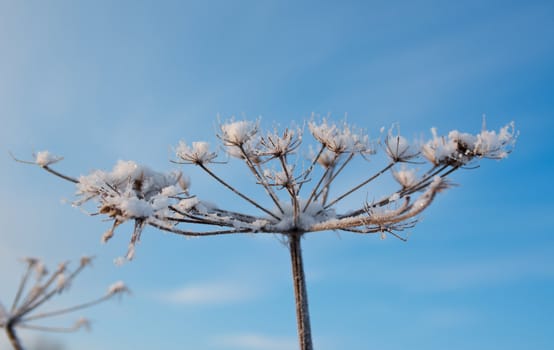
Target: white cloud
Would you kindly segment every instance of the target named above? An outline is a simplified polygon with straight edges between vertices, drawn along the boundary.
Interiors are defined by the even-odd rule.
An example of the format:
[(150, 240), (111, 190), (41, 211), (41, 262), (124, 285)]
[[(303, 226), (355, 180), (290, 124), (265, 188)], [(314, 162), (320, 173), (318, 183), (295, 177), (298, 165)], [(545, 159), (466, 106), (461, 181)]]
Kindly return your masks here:
[(298, 345), (296, 338), (271, 336), (252, 333), (246, 333), (244, 334), (236, 334), (219, 336), (215, 340), (216, 345), (220, 346), (225, 349), (242, 349), (249, 350), (247, 349), (264, 350), (289, 350), (296, 349)]
[(161, 294), (161, 299), (167, 302), (183, 305), (217, 305), (235, 303), (240, 302), (254, 298), (259, 294), (256, 287), (239, 282), (214, 281), (216, 282), (204, 282), (188, 284), (180, 288), (167, 292)]

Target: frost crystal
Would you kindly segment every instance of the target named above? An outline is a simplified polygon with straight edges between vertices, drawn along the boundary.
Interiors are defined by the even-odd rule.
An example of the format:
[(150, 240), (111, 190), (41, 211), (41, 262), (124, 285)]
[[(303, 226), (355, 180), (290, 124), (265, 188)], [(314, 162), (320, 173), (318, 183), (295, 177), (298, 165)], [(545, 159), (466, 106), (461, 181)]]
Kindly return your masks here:
[(385, 140), (385, 149), (387, 154), (393, 161), (400, 162), (404, 162), (409, 160), (415, 157), (419, 154), (419, 151), (411, 146), (407, 140), (402, 136), (393, 134), (393, 129), (391, 128), (387, 137)]
[(404, 166), (399, 170), (393, 170), (392, 172), (393, 176), (397, 182), (403, 186), (403, 188), (408, 188), (413, 186), (417, 183), (418, 179), (416, 175), (416, 169), (409, 169)]
[(221, 133), (219, 136), (225, 146), (240, 146), (250, 140), (253, 136), (257, 134), (259, 127), (258, 123), (243, 120), (220, 125)]
[(484, 129), (479, 134), (475, 135), (460, 132), (456, 130), (449, 132), (448, 137), (439, 137), (435, 128), (431, 129), (434, 138), (422, 146), (422, 152), (425, 157), (434, 164), (439, 165), (445, 165), (460, 166), (466, 164), (476, 158), (482, 158), (501, 159), (507, 157), (513, 146), (517, 137), (517, 133), (514, 129), (514, 124), (513, 122), (500, 129), (498, 133)]
[(48, 166), (60, 161), (64, 158), (62, 157), (52, 155), (49, 151), (41, 151), (36, 154), (35, 159), (35, 163), (40, 166), (43, 167)]
[(217, 153), (209, 151), (209, 143), (205, 142), (193, 142), (191, 148), (181, 140), (176, 150), (177, 157), (185, 163), (200, 164), (210, 163), (217, 157)]
[(322, 123), (318, 124), (314, 121), (312, 121), (308, 124), (310, 131), (316, 140), (327, 147), (331, 151), (335, 153), (346, 153), (350, 152), (354, 153), (371, 154), (376, 151), (370, 146), (369, 137), (360, 131), (358, 132), (354, 131), (350, 126), (345, 123), (341, 129), (335, 124), (328, 124), (327, 120), (323, 119)]

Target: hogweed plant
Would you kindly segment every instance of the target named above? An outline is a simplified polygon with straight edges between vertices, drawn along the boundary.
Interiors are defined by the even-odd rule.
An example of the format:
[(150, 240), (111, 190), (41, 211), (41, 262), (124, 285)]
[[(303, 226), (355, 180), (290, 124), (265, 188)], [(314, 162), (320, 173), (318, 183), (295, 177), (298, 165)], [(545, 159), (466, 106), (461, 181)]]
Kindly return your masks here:
[(15, 350), (22, 350), (23, 346), (15, 328), (52, 332), (71, 332), (76, 331), (84, 327), (89, 329), (89, 321), (85, 318), (80, 318), (70, 327), (54, 327), (39, 324), (42, 320), (75, 312), (98, 304), (129, 291), (123, 282), (119, 281), (111, 285), (103, 296), (77, 305), (42, 312), (38, 311), (56, 296), (68, 290), (72, 282), (86, 267), (91, 265), (92, 257), (85, 256), (80, 259), (79, 266), (71, 272), (68, 268), (68, 262), (60, 263), (54, 271), (49, 273), (43, 262), (38, 259), (29, 257), (22, 259), (26, 265), (26, 269), (20, 282), (14, 299), (10, 308), (6, 308), (0, 302), (0, 328), (4, 328), (11, 344)]
[[(473, 166), (480, 158), (503, 159), (510, 153), (517, 135), (512, 122), (496, 132), (484, 129), (476, 135), (452, 131), (445, 136), (439, 136), (436, 130), (432, 128), (432, 137), (428, 142), (411, 143), (394, 127), (385, 134), (382, 128), (380, 139), (372, 141), (364, 132), (345, 123), (334, 123), (324, 119), (317, 121), (313, 118), (304, 128), (262, 131), (260, 121), (234, 120), (219, 125), (217, 136), (222, 146), (216, 151), (207, 142), (179, 143), (175, 149), (174, 163), (198, 167), (216, 182), (251, 206), (252, 211), (238, 212), (230, 208), (212, 204), (191, 193), (189, 180), (181, 172), (161, 173), (131, 161), (119, 161), (111, 171), (98, 170), (77, 178), (65, 175), (53, 169), (52, 165), (62, 159), (45, 151), (37, 153), (32, 163), (57, 176), (76, 184), (78, 196), (73, 205), (80, 206), (93, 200), (97, 206), (96, 214), (107, 216), (113, 225), (102, 235), (102, 242), (109, 241), (118, 225), (131, 220), (134, 225), (125, 259), (132, 259), (143, 229), (148, 226), (179, 235), (196, 237), (247, 233), (280, 235), (288, 245), (291, 259), (300, 350), (313, 349), (308, 308), (308, 302), (301, 247), (301, 239), (308, 233), (332, 230), (363, 234), (391, 235), (404, 241), (403, 231), (417, 224), (419, 214), (427, 208), (439, 193), (450, 186), (447, 176), (457, 170)], [(390, 174), (400, 185), (395, 191), (377, 200), (367, 201), (345, 212), (337, 212), (337, 205), (358, 191), (363, 191), (377, 179)], [(354, 159), (370, 160), (379, 149), (384, 149), (388, 162), (374, 173), (360, 172), (359, 180), (342, 193), (331, 192), (333, 185), (345, 178), (344, 173)], [(265, 202), (256, 199), (227, 180), (221, 173), (232, 157), (241, 161), (252, 175), (252, 181), (266, 196)], [(313, 145), (303, 148), (306, 134), (311, 134)]]

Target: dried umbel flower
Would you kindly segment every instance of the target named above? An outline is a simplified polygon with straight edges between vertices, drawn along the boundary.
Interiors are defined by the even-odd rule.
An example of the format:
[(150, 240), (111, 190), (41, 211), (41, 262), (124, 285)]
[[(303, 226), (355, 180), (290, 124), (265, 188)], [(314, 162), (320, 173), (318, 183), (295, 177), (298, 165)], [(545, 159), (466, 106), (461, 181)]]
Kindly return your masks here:
[(418, 156), (420, 151), (414, 147), (414, 145), (410, 144), (406, 138), (398, 134), (398, 126), (396, 136), (393, 132), (393, 128), (390, 129), (388, 135), (385, 139), (385, 149), (388, 156), (395, 162), (406, 162)]
[(266, 156), (271, 159), (285, 157), (294, 153), (296, 149), (300, 146), (302, 140), (301, 131), (300, 129), (295, 130), (286, 128), (281, 135), (277, 131), (269, 132), (260, 139), (260, 149), (258, 153), (261, 156)]
[(227, 123), (221, 124), (220, 127), (221, 132), (217, 135), (223, 142), (224, 146), (233, 146), (240, 147), (246, 143), (254, 137), (258, 133), (259, 129), (259, 121), (255, 122), (243, 120), (244, 121), (234, 121)]
[(416, 175), (416, 169), (412, 168), (407, 168), (404, 166), (399, 170), (392, 170), (392, 174), (396, 181), (400, 184), (401, 184), (404, 189), (408, 188), (412, 188), (415, 184), (417, 184), (419, 180), (417, 176)]
[[(46, 273), (44, 268), (37, 272), (36, 267), (44, 265), (38, 258), (24, 258), (27, 267), (18, 287), (11, 309), (7, 310), (0, 302), (0, 328), (4, 328), (12, 345), (17, 350), (23, 348), (15, 330), (21, 328), (35, 330), (55, 332), (66, 332), (75, 331), (81, 328), (89, 328), (89, 322), (84, 318), (80, 318), (70, 327), (54, 327), (38, 323), (46, 319), (75, 312), (95, 305), (110, 299), (115, 295), (120, 295), (130, 290), (120, 281), (113, 284), (105, 295), (95, 299), (75, 305), (44, 312), (39, 311), (43, 305), (47, 304), (57, 295), (67, 292), (71, 284), (84, 268), (91, 265), (92, 257), (85, 256), (80, 259), (80, 265), (72, 271), (68, 270), (68, 262), (61, 263), (51, 274)], [(29, 285), (29, 281), (33, 273), (37, 274), (34, 284)]]
[[(476, 135), (453, 131), (441, 137), (433, 127), (431, 140), (419, 145), (411, 142), (399, 133), (398, 127), (391, 128), (383, 143), (372, 142), (366, 133), (347, 124), (312, 118), (308, 123), (309, 133), (302, 134), (296, 127), (263, 133), (259, 121), (235, 120), (220, 124), (217, 135), (227, 156), (243, 164), (252, 176), (251, 183), (262, 188), (267, 197), (253, 196), (230, 183), (221, 167), (227, 167), (229, 163), (221, 164), (215, 161), (217, 154), (211, 151), (207, 142), (181, 143), (176, 148), (176, 162), (197, 167), (223, 188), (251, 206), (252, 212), (237, 212), (234, 204), (220, 203), (212, 204), (191, 193), (187, 182), (186, 187), (180, 184), (184, 177), (179, 173), (162, 174), (134, 162), (119, 162), (111, 172), (97, 171), (77, 179), (58, 173), (47, 166), (42, 167), (53, 174), (77, 184), (79, 200), (74, 203), (79, 206), (92, 199), (98, 203), (99, 213), (113, 221), (112, 227), (101, 237), (106, 242), (121, 223), (132, 220), (134, 225), (126, 257), (132, 258), (142, 230), (147, 226), (184, 236), (206, 236), (248, 233), (257, 234), (280, 234), (288, 244), (292, 262), (300, 341), (302, 349), (311, 349), (310, 329), (300, 242), (308, 233), (332, 230), (364, 234), (377, 234), (383, 238), (389, 235), (405, 240), (403, 232), (417, 223), (418, 217), (434, 200), (438, 194), (449, 187), (448, 175), (470, 163), (484, 158), (501, 159), (508, 155), (518, 135), (511, 123), (496, 132), (484, 129)], [(380, 199), (360, 203), (340, 213), (346, 198), (359, 191), (370, 191), (367, 198), (375, 197), (368, 185), (379, 187), (379, 181), (386, 175), (392, 176), (400, 186)], [(378, 151), (378, 145), (383, 147), (388, 159), (387, 164), (377, 168), (371, 163), (366, 162), (367, 170), (344, 176), (353, 159), (365, 159)], [(340, 181), (352, 181), (351, 186), (339, 193), (334, 192), (334, 185)], [(308, 146), (311, 152), (302, 152), (301, 147), (307, 143), (311, 133), (313, 145)], [(420, 175), (411, 167), (417, 164)], [(306, 153), (310, 153), (309, 160), (303, 158)]]
[(109, 286), (107, 294), (108, 295), (112, 296), (113, 295), (119, 294), (130, 293), (130, 291), (123, 281), (118, 281)]
[(55, 156), (50, 153), (51, 152), (45, 151), (41, 151), (36, 153), (35, 158), (35, 163), (40, 166), (43, 167), (56, 163), (64, 159), (62, 158), (64, 157)]
[(217, 153), (209, 151), (209, 143), (205, 142), (193, 142), (190, 147), (185, 143), (181, 141), (178, 146), (176, 150), (176, 154), (179, 160), (185, 164), (187, 163), (196, 164), (207, 164), (212, 162), (217, 157)]

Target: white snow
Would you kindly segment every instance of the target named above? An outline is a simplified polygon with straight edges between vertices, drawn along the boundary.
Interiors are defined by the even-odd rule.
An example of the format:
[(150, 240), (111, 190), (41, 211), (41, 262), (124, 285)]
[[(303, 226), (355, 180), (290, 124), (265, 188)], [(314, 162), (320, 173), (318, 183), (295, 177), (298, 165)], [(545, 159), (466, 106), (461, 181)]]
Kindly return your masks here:
[(391, 130), (389, 134), (385, 140), (385, 149), (387, 154), (392, 160), (399, 161), (405, 161), (415, 157), (419, 154), (418, 150), (412, 148), (412, 147), (405, 137), (398, 135), (393, 135)]
[(294, 205), (289, 201), (283, 201), (279, 203), (284, 212), (282, 214), (278, 208), (274, 209), (273, 213), (282, 219), (272, 227), (277, 232), (284, 232), (291, 231), (296, 229), (301, 230), (308, 230), (312, 225), (330, 220), (336, 217), (334, 209), (324, 209), (322, 205), (318, 202), (312, 202), (305, 211), (302, 211), (306, 203), (306, 200), (300, 198), (299, 203), (300, 212), (295, 227), (294, 218)]
[(431, 128), (433, 139), (428, 142), (422, 146), (422, 155), (426, 158), (432, 163), (437, 165), (442, 163), (446, 160), (453, 157), (456, 150), (457, 146), (451, 139), (446, 139), (443, 137), (439, 137), (436, 128)]
[(125, 292), (129, 292), (129, 290), (128, 288), (123, 281), (118, 281), (109, 286), (107, 294), (110, 295), (112, 295)]
[(299, 145), (302, 139), (302, 134), (300, 129), (286, 129), (281, 135), (277, 131), (269, 132), (265, 136), (260, 138), (260, 154), (265, 155), (278, 157), (284, 155), (293, 153), (294, 151)]
[(312, 120), (308, 124), (310, 131), (315, 139), (327, 147), (331, 151), (335, 153), (341, 153), (354, 152), (371, 154), (375, 152), (374, 148), (370, 144), (368, 136), (361, 131), (355, 131), (347, 123), (344, 123), (341, 129), (335, 124), (328, 124), (327, 120), (323, 118), (323, 121), (319, 124)]
[(109, 206), (118, 210), (123, 213), (123, 219), (138, 218), (145, 218), (151, 216), (155, 211), (163, 209), (173, 201), (172, 197), (186, 190), (182, 188), (186, 183), (182, 181), (181, 173), (173, 173), (165, 174), (157, 172), (131, 161), (119, 161), (111, 172), (98, 170), (86, 176), (81, 176), (77, 185), (77, 194), (81, 196), (81, 200), (76, 202), (75, 205), (80, 205), (93, 198), (97, 198), (102, 205)]
[(50, 165), (54, 163), (58, 162), (63, 159), (63, 157), (57, 156), (55, 156), (48, 151), (44, 150), (46, 151), (40, 151), (36, 153), (35, 158), (35, 163), (38, 165), (42, 167)]
[(130, 218), (147, 218), (152, 215), (154, 211), (152, 205), (148, 202), (142, 199), (134, 197), (128, 198), (120, 197), (120, 202), (119, 200), (118, 206), (123, 212), (123, 216)]
[(448, 137), (439, 137), (435, 128), (431, 129), (434, 138), (422, 146), (422, 153), (428, 160), (437, 165), (452, 161), (457, 163), (464, 164), (476, 157), (484, 158), (501, 159), (506, 157), (510, 151), (509, 148), (513, 146), (517, 137), (517, 133), (514, 128), (514, 123), (512, 122), (501, 128), (499, 132), (483, 129), (479, 134), (474, 135), (453, 130), (449, 132)]
[(393, 169), (392, 174), (396, 181), (405, 188), (408, 188), (414, 185), (418, 182), (418, 178), (416, 175), (416, 169), (403, 166), (400, 170), (394, 170)]
[(176, 149), (176, 153), (177, 157), (184, 161), (196, 164), (202, 164), (209, 163), (217, 157), (217, 153), (213, 152), (210, 152), (210, 147), (209, 143), (200, 141), (201, 142), (193, 142), (190, 148), (185, 142), (181, 141), (180, 142)]
[(65, 274), (61, 273), (59, 274), (58, 275), (56, 281), (56, 289), (58, 292), (62, 292), (67, 286), (67, 280)]
[(499, 159), (506, 158), (509, 152), (506, 148), (514, 145), (517, 135), (513, 121), (502, 128), (500, 130), (498, 134), (494, 131), (483, 130), (480, 134), (477, 135), (477, 139), (475, 142), (475, 152), (489, 158)]
[(294, 166), (287, 163), (287, 170), (281, 170), (265, 169), (263, 174), (270, 184), (278, 186), (286, 187), (290, 184), (294, 182), (293, 173), (294, 175)]
[(259, 127), (259, 122), (255, 122), (244, 120), (240, 121), (235, 121), (220, 125), (221, 133), (219, 136), (223, 141), (225, 146), (239, 146), (243, 144), (257, 134)]

